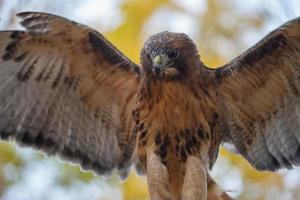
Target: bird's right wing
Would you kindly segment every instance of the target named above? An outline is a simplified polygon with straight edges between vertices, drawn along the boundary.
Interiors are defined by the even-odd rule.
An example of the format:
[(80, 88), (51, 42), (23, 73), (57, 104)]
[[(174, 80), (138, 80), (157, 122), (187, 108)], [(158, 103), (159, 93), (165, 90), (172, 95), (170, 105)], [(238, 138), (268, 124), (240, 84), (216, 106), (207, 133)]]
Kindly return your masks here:
[(90, 169), (101, 174), (108, 172), (117, 167), (121, 168), (129, 161), (135, 145), (135, 134), (133, 130), (132, 111), (135, 101), (139, 78), (140, 68), (133, 63), (108, 42), (102, 35), (89, 28), (58, 16), (44, 13), (25, 12), (17, 15), (23, 19), (21, 23), (27, 31), (0, 31), (0, 134), (2, 139), (13, 138), (19, 143), (35, 147), (49, 154), (56, 154), (65, 159), (79, 164), (85, 169)]

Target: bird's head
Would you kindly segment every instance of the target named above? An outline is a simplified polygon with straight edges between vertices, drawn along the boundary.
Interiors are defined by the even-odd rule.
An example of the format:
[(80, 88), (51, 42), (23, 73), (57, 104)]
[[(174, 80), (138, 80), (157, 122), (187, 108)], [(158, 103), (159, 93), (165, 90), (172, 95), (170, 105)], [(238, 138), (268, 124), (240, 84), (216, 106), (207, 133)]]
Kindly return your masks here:
[(143, 48), (141, 52), (141, 64), (145, 73), (148, 78), (151, 78), (165, 80), (174, 80), (183, 79), (191, 74), (194, 67), (198, 67), (200, 62), (199, 55), (195, 45), (191, 39), (185, 34), (181, 33), (174, 33), (166, 31), (152, 35), (145, 43)]

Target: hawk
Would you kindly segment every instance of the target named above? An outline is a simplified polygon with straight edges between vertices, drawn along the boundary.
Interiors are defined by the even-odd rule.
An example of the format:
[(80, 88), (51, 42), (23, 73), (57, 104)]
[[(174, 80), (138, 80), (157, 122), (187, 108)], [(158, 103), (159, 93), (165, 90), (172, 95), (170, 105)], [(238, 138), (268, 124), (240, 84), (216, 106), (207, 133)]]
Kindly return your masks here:
[(196, 46), (188, 36), (182, 33), (161, 32), (153, 35), (145, 42), (140, 55), (140, 67), (132, 62), (99, 33), (88, 27), (55, 15), (36, 12), (24, 12), (17, 15), (22, 18), (21, 25), (25, 27), (26, 31), (0, 31), (0, 133), (2, 140), (13, 139), (22, 145), (31, 146), (44, 152), (49, 155), (56, 155), (65, 160), (77, 163), (85, 170), (91, 170), (101, 175), (108, 174), (113, 170), (117, 171), (122, 177), (126, 177), (129, 167), (133, 164), (139, 172), (147, 174), (149, 190), (151, 200), (220, 200), (231, 199), (210, 177), (209, 172), (217, 158), (220, 144), (225, 143), (232, 144), (241, 155), (256, 169), (274, 171), (281, 168), (289, 169), (300, 164), (300, 17), (288, 22), (272, 32), (251, 48), (227, 64), (216, 69), (210, 69), (201, 62)]

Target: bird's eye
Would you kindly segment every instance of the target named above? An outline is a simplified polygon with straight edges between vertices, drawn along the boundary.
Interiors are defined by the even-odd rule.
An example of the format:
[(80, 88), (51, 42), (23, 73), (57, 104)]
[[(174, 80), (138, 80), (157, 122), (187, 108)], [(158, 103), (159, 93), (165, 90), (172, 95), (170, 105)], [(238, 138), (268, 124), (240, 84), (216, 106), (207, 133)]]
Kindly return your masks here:
[(178, 57), (179, 53), (179, 51), (177, 50), (175, 50), (171, 52), (168, 54), (168, 56), (170, 59), (174, 59)]
[(150, 52), (149, 52), (146, 54), (147, 58), (151, 59), (152, 57), (155, 53), (155, 51), (153, 50)]

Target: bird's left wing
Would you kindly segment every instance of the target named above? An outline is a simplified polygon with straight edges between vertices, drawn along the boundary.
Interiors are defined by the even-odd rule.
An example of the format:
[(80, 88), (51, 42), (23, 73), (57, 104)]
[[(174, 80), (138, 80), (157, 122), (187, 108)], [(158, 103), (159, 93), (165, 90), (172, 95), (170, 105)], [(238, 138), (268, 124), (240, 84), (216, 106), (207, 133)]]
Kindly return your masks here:
[(290, 168), (294, 165), (300, 165), (300, 17), (285, 24), (271, 33), (256, 45), (226, 65), (216, 70), (212, 70), (216, 81), (219, 116), (219, 120), (222, 128), (221, 132), (225, 141), (233, 144), (239, 153), (245, 157), (254, 167), (260, 170), (276, 170), (280, 168)]
[(135, 146), (135, 137), (132, 127), (132, 110), (135, 100), (138, 83), (140, 68), (129, 60), (106, 40), (102, 35), (87, 27), (55, 15), (43, 13), (25, 12), (17, 15), (22, 18), (21, 24), (25, 27), (27, 31), (0, 31), (0, 134), (2, 139), (14, 138), (19, 143), (35, 147), (49, 154), (58, 155), (64, 159), (80, 164), (85, 169), (90, 169), (101, 174), (108, 172), (117, 167), (121, 167), (129, 160)]

